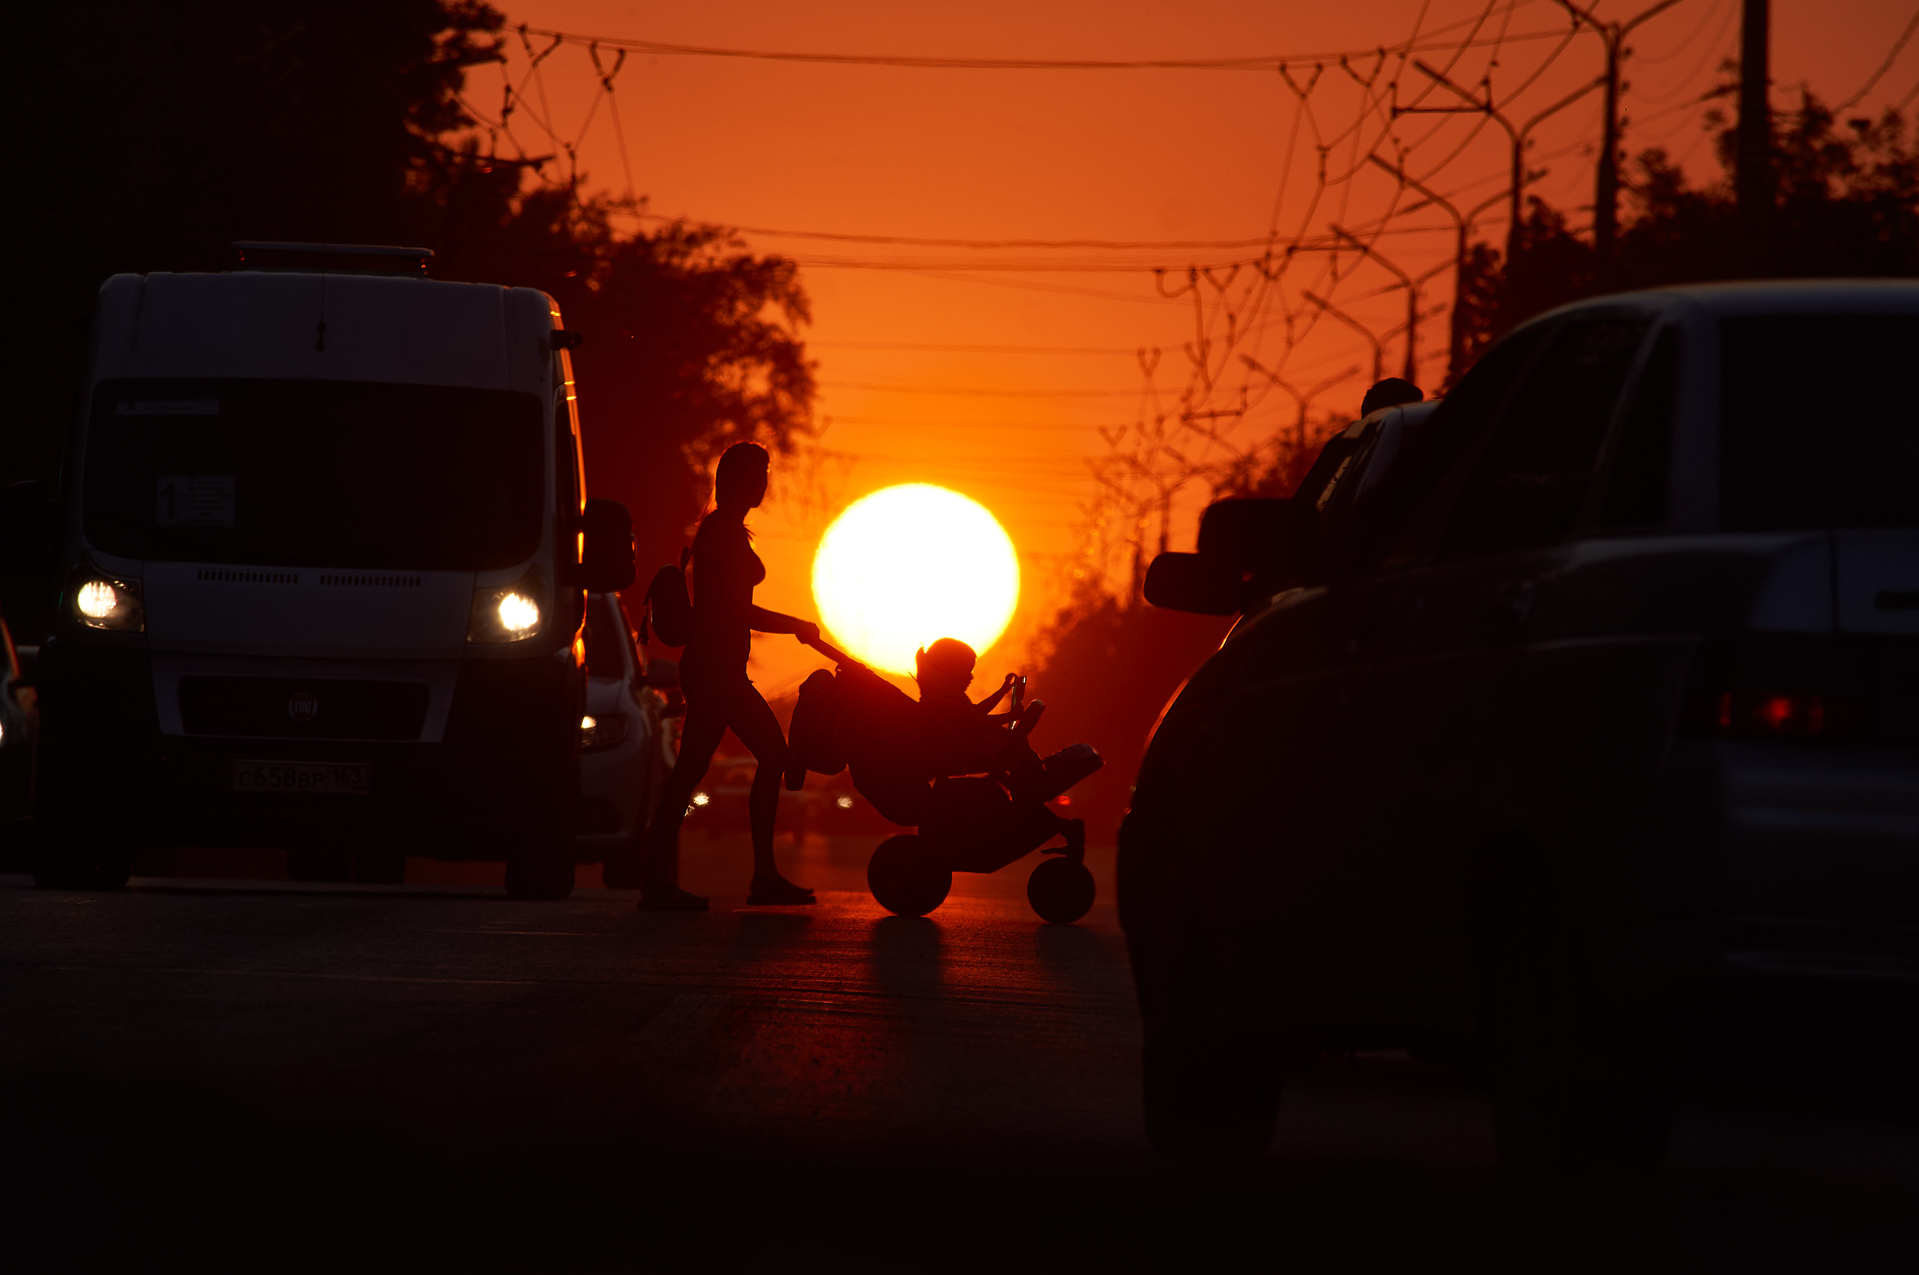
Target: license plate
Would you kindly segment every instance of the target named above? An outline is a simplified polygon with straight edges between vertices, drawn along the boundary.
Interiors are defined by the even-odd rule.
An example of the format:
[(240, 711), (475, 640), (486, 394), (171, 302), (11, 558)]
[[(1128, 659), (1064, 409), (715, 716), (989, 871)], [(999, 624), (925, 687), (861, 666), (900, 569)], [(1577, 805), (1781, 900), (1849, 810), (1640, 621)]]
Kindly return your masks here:
[(370, 767), (365, 763), (325, 763), (296, 761), (236, 760), (233, 768), (232, 785), (235, 792), (299, 795), (367, 795), (370, 788)]

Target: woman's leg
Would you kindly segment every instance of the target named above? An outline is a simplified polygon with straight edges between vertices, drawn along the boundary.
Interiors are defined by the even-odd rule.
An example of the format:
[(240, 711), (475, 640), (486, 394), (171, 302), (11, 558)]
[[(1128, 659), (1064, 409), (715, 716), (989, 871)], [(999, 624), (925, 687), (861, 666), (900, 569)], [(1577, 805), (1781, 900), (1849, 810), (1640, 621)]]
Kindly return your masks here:
[(756, 883), (782, 880), (774, 859), (773, 842), (779, 794), (787, 757), (786, 742), (771, 708), (751, 685), (746, 683), (732, 706), (728, 724), (756, 759), (756, 770), (748, 797)]
[(689, 697), (678, 754), (646, 833), (646, 889), (677, 887), (679, 831), (692, 793), (706, 773), (727, 726), (725, 712), (702, 697)]

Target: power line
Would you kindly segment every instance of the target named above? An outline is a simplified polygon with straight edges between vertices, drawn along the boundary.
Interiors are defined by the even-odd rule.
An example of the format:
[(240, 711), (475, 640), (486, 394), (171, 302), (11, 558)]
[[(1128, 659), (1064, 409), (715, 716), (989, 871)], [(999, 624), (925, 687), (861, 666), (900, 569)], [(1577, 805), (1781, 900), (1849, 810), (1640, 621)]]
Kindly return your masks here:
[[(908, 259), (894, 260), (848, 257), (821, 257), (791, 256), (786, 259), (805, 269), (896, 270), (916, 272), (1069, 273), (1105, 274), (1214, 272), (1273, 264), (1274, 254), (1269, 252), (1260, 256), (1221, 261), (1190, 263), (1176, 267), (1147, 262), (1035, 260), (1003, 261), (927, 261)], [(1375, 233), (1399, 236), (1454, 234), (1454, 226), (1436, 225), (1386, 228)], [(1298, 243), (1288, 251), (1321, 251), (1334, 249), (1336, 242), (1329, 240)]]
[(950, 273), (920, 268), (902, 268), (900, 273), (910, 273), (944, 281), (1002, 287), (1019, 290), (1081, 296), (1162, 306), (1166, 305), (1166, 299), (1158, 294), (1146, 296), (1074, 286), (994, 278), (978, 274)]
[(1140, 392), (1137, 387), (1126, 389), (1058, 389), (1044, 388), (1024, 389), (895, 385), (861, 382), (828, 382), (820, 382), (820, 388), (913, 394), (930, 394), (975, 397), (1134, 397)]
[(1914, 13), (1899, 37), (1895, 41), (1884, 60), (1856, 92), (1833, 109), (1835, 113), (1849, 108), (1865, 97), (1890, 68), (1900, 53), (1919, 27), (1919, 8)]
[(1655, 55), (1638, 55), (1637, 61), (1649, 65), (1662, 63), (1671, 60), (1687, 50), (1705, 33), (1715, 20), (1721, 16), (1721, 9), (1727, 0), (1713, 0), (1698, 25), (1666, 52)]
[[(521, 25), (519, 32), (574, 44), (595, 45), (655, 55), (919, 69), (960, 70), (1116, 71), (1133, 70), (1269, 71), (1277, 65), (1320, 63), (1373, 55), (1382, 48), (1311, 51), (1215, 58), (1105, 59), (1037, 59), (869, 54), (735, 48), (672, 43), (631, 37), (596, 36)], [(1496, 45), (1494, 40), (1416, 42), (1404, 46), (1405, 53)], [(1563, 28), (1509, 35), (1507, 41), (1550, 39), (1561, 37)]]
[(1103, 430), (1120, 430), (1133, 428), (1135, 421), (1112, 421), (1077, 423), (1013, 421), (946, 420), (942, 421), (908, 420), (892, 417), (876, 417), (827, 413), (829, 422), (907, 430), (918, 430), (930, 428), (955, 428), (969, 431), (1012, 430), (1020, 432), (1056, 432), (1096, 434)]
[[(1273, 240), (1271, 235), (1254, 238), (1215, 240), (993, 239), (923, 237), (886, 234), (784, 229), (738, 225), (731, 222), (720, 222), (741, 234), (780, 238), (793, 238), (869, 244), (974, 249), (1081, 249), (1104, 250), (1166, 250), (1170, 249), (1227, 250), (1264, 247)], [(671, 223), (688, 219), (655, 213), (637, 212), (628, 214), (642, 220)]]
[(902, 351), (1017, 354), (1137, 356), (1139, 347), (1093, 347), (1026, 345), (960, 344), (871, 341), (807, 341), (808, 348), (833, 348)]

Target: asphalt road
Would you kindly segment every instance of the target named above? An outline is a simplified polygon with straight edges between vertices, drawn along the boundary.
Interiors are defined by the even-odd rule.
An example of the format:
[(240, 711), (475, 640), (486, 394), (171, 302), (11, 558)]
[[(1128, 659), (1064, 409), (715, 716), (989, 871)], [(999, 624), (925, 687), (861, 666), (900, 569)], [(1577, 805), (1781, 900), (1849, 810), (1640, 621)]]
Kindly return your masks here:
[(1264, 1165), (1228, 1179), (1195, 1178), (1158, 1164), (1144, 1143), (1137, 1109), (1137, 1023), (1112, 903), (1110, 852), (1091, 854), (1101, 898), (1079, 926), (1043, 926), (1022, 896), (1029, 859), (990, 877), (961, 877), (950, 900), (924, 921), (887, 916), (863, 889), (868, 840), (812, 840), (784, 852), (789, 874), (822, 890), (815, 908), (746, 909), (743, 840), (689, 838), (683, 878), (715, 901), (707, 914), (642, 914), (588, 870), (572, 900), (546, 905), (505, 899), (497, 866), (411, 861), (407, 885), (391, 888), (289, 884), (274, 851), (198, 857), (112, 896), (33, 891), (22, 877), (0, 879), (0, 1134), (9, 1180), (3, 1263), (23, 1270), (170, 1265), (341, 1268), (837, 1271), (1101, 1268), (1191, 1270), (1469, 1262), (1537, 1270), (1670, 1260), (1697, 1269), (1861, 1269), (1905, 1263), (1919, 1234), (1919, 1127), (1907, 1105), (1842, 1100), (1843, 1079), (1695, 1104), (1681, 1121), (1669, 1170), (1652, 1184), (1555, 1190), (1496, 1177), (1483, 1100), (1461, 1078), (1396, 1054), (1328, 1059), (1292, 1087), (1277, 1148)]

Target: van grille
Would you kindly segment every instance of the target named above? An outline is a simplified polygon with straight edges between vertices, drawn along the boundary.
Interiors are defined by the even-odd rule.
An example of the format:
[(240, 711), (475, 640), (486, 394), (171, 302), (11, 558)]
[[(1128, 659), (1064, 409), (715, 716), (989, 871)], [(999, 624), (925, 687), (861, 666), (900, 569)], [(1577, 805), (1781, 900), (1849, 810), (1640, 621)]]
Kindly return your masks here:
[(178, 693), (183, 726), (190, 735), (323, 739), (410, 740), (421, 736), (429, 694), (422, 683), (315, 679), (187, 677), (181, 680)]
[(204, 582), (262, 584), (299, 584), (299, 574), (288, 572), (260, 571), (226, 568), (202, 568), (197, 572), (196, 579)]
[(377, 588), (421, 588), (422, 576), (411, 575), (351, 573), (320, 574), (318, 582), (324, 587)]

